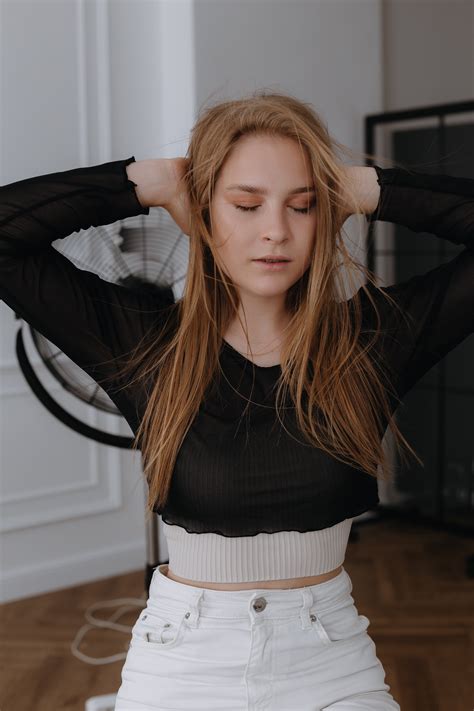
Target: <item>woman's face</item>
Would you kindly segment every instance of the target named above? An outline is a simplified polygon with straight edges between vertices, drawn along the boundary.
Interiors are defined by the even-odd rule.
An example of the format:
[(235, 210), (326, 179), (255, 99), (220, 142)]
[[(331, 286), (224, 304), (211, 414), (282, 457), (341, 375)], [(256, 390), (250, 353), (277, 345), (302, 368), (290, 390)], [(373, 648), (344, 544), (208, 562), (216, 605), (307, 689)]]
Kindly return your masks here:
[[(211, 204), (212, 230), (216, 250), (223, 269), (241, 293), (256, 296), (284, 296), (286, 292), (304, 273), (310, 264), (315, 234), (315, 195), (310, 164), (307, 155), (303, 157), (298, 143), (286, 137), (278, 137), (247, 135), (239, 139), (223, 167), (216, 184), (214, 198)], [(280, 270), (266, 269), (257, 259), (268, 254), (281, 255), (291, 260)]]

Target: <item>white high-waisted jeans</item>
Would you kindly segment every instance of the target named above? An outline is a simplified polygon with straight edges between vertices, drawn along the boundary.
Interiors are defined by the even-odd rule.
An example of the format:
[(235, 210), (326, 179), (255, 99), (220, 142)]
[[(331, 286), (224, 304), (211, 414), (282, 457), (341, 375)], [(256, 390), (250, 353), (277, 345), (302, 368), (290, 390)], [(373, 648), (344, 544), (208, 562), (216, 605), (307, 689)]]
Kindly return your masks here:
[(154, 569), (147, 602), (133, 627), (130, 645), (121, 674), (122, 682), (117, 695), (115, 711), (169, 711), (174, 710), (213, 711), (320, 711), (327, 709), (342, 711), (400, 711), (400, 707), (389, 692), (383, 667), (376, 655), (376, 647), (366, 630), (370, 623), (367, 617), (359, 614), (354, 604), (351, 579), (344, 568), (336, 577), (317, 585), (290, 589), (259, 589), (228, 591), (194, 587), (165, 577), (166, 563)]

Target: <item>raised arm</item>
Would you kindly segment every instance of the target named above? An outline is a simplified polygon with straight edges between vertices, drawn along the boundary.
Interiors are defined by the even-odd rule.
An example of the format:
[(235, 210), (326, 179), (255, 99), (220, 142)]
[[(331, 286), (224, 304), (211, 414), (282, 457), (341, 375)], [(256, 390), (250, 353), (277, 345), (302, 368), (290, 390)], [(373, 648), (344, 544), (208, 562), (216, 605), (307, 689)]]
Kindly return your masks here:
[[(82, 229), (112, 223), (130, 216), (150, 213), (146, 201), (153, 199), (147, 186), (151, 179), (151, 164), (145, 160), (136, 164), (133, 156), (127, 159), (29, 178), (0, 187), (0, 298), (11, 308), (94, 378), (110, 374), (96, 364), (130, 351), (151, 324), (160, 320), (166, 306), (174, 302), (172, 289), (163, 289), (162, 298), (132, 291), (120, 285), (108, 282), (91, 272), (80, 269), (50, 244)], [(129, 178), (128, 165), (134, 178), (140, 180), (140, 185)], [(136, 188), (145, 204), (139, 201)]]
[[(368, 214), (368, 221), (387, 221), (406, 226), (414, 232), (430, 234), (464, 248), (452, 259), (424, 273), (384, 288), (401, 306), (409, 318), (408, 323), (385, 300), (378, 297), (377, 302), (382, 309), (384, 330), (388, 333), (385, 343), (387, 356), (397, 379), (397, 392), (401, 397), (433, 366), (474, 332), (474, 179), (456, 177), (443, 174), (427, 174), (401, 169), (383, 169), (376, 166), (367, 170), (375, 170), (380, 188), (379, 200), (374, 211)], [(369, 284), (371, 294), (376, 290)], [(370, 324), (375, 327), (375, 318)]]

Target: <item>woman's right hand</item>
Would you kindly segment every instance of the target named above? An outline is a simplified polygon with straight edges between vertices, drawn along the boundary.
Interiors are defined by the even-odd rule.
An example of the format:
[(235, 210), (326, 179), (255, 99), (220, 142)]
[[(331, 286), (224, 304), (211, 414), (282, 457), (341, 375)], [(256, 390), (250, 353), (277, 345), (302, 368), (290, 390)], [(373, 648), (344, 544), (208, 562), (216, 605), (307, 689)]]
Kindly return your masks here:
[(183, 157), (168, 159), (162, 159), (162, 166), (164, 173), (163, 178), (163, 182), (165, 186), (162, 199), (160, 201), (160, 205), (166, 209), (176, 223), (186, 235), (190, 235), (190, 206), (189, 199), (183, 178), (187, 169), (189, 160)]
[(189, 236), (190, 229), (189, 210), (189, 201), (183, 178), (188, 164), (188, 159), (181, 157), (169, 159), (162, 158), (134, 161), (127, 165), (126, 170), (128, 177), (134, 184), (138, 200), (143, 207), (163, 207), (167, 210), (183, 232)]

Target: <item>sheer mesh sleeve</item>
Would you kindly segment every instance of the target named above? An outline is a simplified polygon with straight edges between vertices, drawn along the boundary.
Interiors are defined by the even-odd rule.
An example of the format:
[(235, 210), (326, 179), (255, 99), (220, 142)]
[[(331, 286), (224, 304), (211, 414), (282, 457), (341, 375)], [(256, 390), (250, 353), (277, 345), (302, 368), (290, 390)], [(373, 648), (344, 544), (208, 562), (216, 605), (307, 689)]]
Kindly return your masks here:
[[(383, 288), (402, 308), (406, 318), (379, 296), (376, 304), (381, 306), (384, 320), (382, 326), (387, 335), (385, 339), (385, 354), (396, 377), (397, 391), (400, 398), (433, 366), (474, 332), (474, 180), (441, 174), (429, 175), (401, 169), (383, 169), (374, 165), (381, 190), (377, 209), (368, 217), (369, 221), (380, 220), (403, 225), (415, 232), (426, 232), (459, 246), (466, 245), (454, 258), (422, 274)], [(371, 293), (376, 290), (370, 285)]]
[(93, 273), (79, 268), (52, 246), (52, 242), (89, 227), (108, 224), (130, 216), (150, 213), (138, 200), (133, 181), (129, 180), (125, 167), (136, 159), (132, 158), (30, 178), (0, 187), (0, 298), (20, 316), (90, 374), (102, 377), (109, 373), (94, 369), (95, 364), (129, 352), (153, 321), (157, 320), (173, 300), (172, 290), (163, 288), (163, 300), (152, 294), (137, 292), (120, 285), (108, 282)]

